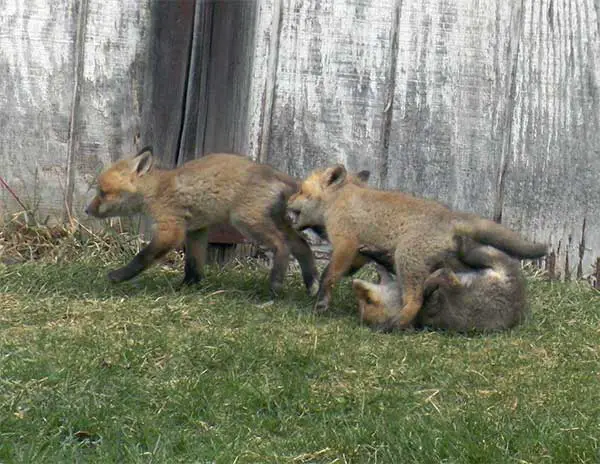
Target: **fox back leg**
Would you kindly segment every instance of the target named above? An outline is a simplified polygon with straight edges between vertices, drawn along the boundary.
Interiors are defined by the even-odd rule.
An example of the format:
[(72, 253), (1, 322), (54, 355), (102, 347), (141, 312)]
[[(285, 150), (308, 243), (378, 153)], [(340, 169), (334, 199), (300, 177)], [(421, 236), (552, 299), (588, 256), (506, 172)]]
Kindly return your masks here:
[(237, 217), (232, 220), (232, 225), (238, 229), (243, 234), (255, 241), (264, 245), (273, 251), (274, 255), (270, 278), (270, 288), (272, 294), (277, 295), (282, 287), (285, 274), (288, 267), (290, 250), (286, 242), (284, 234), (276, 225), (270, 216), (264, 216), (260, 218), (247, 217)]
[(497, 270), (513, 270), (518, 271), (520, 267), (517, 260), (504, 252), (494, 247), (485, 245), (481, 245), (467, 238), (462, 237), (457, 239), (458, 245), (458, 255), (461, 261), (474, 268), (489, 268)]
[(186, 232), (185, 243), (185, 258), (184, 277), (181, 285), (189, 285), (198, 283), (204, 276), (204, 271), (206, 260), (208, 241), (208, 230), (205, 228)]
[[(349, 268), (344, 275), (345, 277), (353, 276), (357, 272), (372, 260), (367, 256), (359, 253), (354, 258)], [(320, 278), (319, 285), (319, 289), (323, 285), (323, 281), (326, 275), (328, 274), (330, 265), (332, 263), (328, 263), (322, 273)]]
[(395, 254), (395, 273), (397, 277), (397, 284), (402, 294), (402, 307), (396, 309), (391, 311), (392, 315), (385, 323), (381, 324), (378, 328), (383, 331), (389, 331), (395, 328), (405, 329), (410, 327), (423, 305), (424, 299), (424, 286), (426, 279), (430, 274), (430, 270), (425, 263), (420, 263), (418, 257), (412, 256), (404, 250), (397, 250)]
[(318, 273), (312, 251), (310, 247), (306, 241), (285, 219), (281, 219), (279, 222), (292, 254), (297, 260), (301, 268), (303, 280), (308, 292), (311, 296), (315, 295), (318, 289)]

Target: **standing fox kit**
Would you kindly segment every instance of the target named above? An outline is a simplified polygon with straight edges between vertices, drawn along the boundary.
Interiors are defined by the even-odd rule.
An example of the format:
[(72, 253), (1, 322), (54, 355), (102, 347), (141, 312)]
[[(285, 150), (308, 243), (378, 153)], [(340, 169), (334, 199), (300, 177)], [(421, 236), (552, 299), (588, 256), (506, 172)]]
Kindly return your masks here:
[(313, 171), (302, 183), (300, 191), (291, 196), (287, 206), (295, 217), (295, 227), (299, 229), (310, 227), (324, 227), (333, 248), (330, 264), (321, 279), (315, 310), (323, 311), (328, 309), (332, 287), (349, 271), (360, 252), (360, 246), (375, 247), (390, 256), (399, 285), (403, 292), (401, 301), (396, 308), (390, 308), (390, 317), (379, 324), (380, 329), (405, 328), (410, 325), (422, 306), (424, 295), (424, 284), (428, 276), (455, 257), (460, 237), (470, 238), (476, 243), (495, 247), (516, 258), (538, 258), (546, 255), (546, 245), (527, 242), (516, 233), (494, 222), (472, 214), (453, 211), (436, 201), (419, 198), (400, 192), (374, 190), (366, 186), (348, 182), (346, 168), (342, 165), (336, 165), (326, 169)]
[(288, 264), (290, 251), (299, 260), (304, 282), (309, 292), (313, 293), (317, 284), (317, 271), (311, 250), (304, 238), (293, 228), (286, 215), (286, 201), (298, 188), (298, 181), (266, 165), (258, 164), (243, 156), (231, 154), (210, 154), (174, 169), (164, 170), (155, 168), (150, 148), (145, 148), (133, 158), (118, 161), (106, 169), (98, 178), (98, 192), (85, 211), (95, 217), (129, 216), (138, 213), (146, 213), (153, 218), (155, 225), (151, 242), (124, 267), (112, 271), (107, 275), (112, 282), (120, 282), (133, 278), (173, 248), (185, 245), (185, 273), (183, 282), (187, 284), (195, 283), (202, 278), (206, 257), (208, 226), (228, 222), (246, 236), (274, 251), (274, 261), (270, 278), (271, 291), (275, 293), (280, 289)]
[[(513, 327), (523, 321), (527, 313), (526, 284), (518, 261), (499, 250), (489, 246), (477, 246), (468, 250), (463, 248), (458, 253), (460, 259), (472, 269), (456, 272), (446, 266), (437, 270), (424, 281), (424, 303), (414, 320), (413, 325), (419, 327), (425, 326), (437, 329), (446, 329), (458, 331), (480, 330), (484, 331), (503, 330)], [(361, 320), (371, 326), (378, 327), (394, 316), (393, 312), (401, 307), (402, 291), (392, 274), (380, 264), (375, 264), (381, 279), (379, 285), (355, 278), (352, 283), (353, 290), (357, 298)]]

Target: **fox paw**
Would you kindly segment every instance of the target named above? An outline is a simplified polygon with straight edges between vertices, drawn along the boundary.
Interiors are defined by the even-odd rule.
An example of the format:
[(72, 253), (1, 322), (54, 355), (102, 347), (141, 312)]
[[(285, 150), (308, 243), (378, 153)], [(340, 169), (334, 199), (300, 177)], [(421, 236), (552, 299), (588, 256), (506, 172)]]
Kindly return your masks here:
[(119, 283), (125, 280), (126, 280), (126, 278), (124, 274), (123, 269), (117, 269), (112, 271), (108, 272), (107, 276), (109, 281), (113, 283)]
[(329, 308), (328, 300), (324, 299), (321, 299), (316, 302), (313, 309), (315, 313), (322, 313), (326, 312)]
[(308, 295), (312, 297), (316, 296), (319, 290), (319, 284), (317, 280), (315, 279), (310, 286), (307, 287), (307, 291)]
[(195, 274), (190, 275), (186, 274), (182, 280), (179, 286), (179, 289), (183, 289), (183, 288), (199, 284), (202, 279), (203, 278), (199, 275)]
[(277, 298), (281, 296), (283, 284), (280, 282), (271, 282), (269, 290), (270, 294), (272, 298)]
[(447, 268), (441, 268), (433, 274), (441, 285), (449, 287), (457, 287), (461, 285), (461, 282), (457, 275), (451, 269)]

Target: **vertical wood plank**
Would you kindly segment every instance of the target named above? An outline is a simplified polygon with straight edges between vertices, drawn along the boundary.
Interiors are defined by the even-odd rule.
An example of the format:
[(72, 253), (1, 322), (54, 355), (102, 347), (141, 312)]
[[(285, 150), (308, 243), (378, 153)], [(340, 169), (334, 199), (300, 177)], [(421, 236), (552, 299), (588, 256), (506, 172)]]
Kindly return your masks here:
[(130, 156), (137, 151), (142, 127), (142, 108), (148, 98), (143, 88), (145, 73), (148, 66), (148, 49), (151, 13), (149, 0), (88, 0), (78, 5), (88, 4), (80, 48), (77, 52), (81, 59), (78, 72), (81, 80), (77, 83), (72, 124), (73, 164), (72, 168), (73, 210), (77, 216), (82, 216), (83, 208), (93, 194), (93, 184), (97, 175), (103, 166), (124, 156)]
[[(65, 178), (69, 138), (69, 124), (73, 94), (77, 2), (65, 1), (59, 5), (31, 0), (7, 0), (2, 3), (0, 18), (0, 119), (2, 130), (0, 138), (0, 173), (23, 202), (43, 220), (50, 213), (56, 214), (60, 220), (63, 209), (66, 183)], [(4, 188), (0, 188), (0, 212), (13, 212), (21, 209)]]
[(248, 125), (249, 97), (254, 49), (256, 14), (256, 3), (243, 0), (230, 0), (226, 2), (217, 2), (214, 9), (212, 33), (210, 40), (210, 63), (208, 79), (208, 87), (206, 128), (199, 127), (204, 133), (202, 152), (232, 152), (248, 154)]
[(510, 167), (507, 173), (503, 218), (507, 224), (522, 230), (541, 241), (550, 241), (556, 253), (557, 268), (565, 275), (576, 275), (576, 269), (581, 266), (581, 274), (590, 275), (592, 265), (600, 252), (600, 191), (598, 181), (600, 167), (600, 37), (598, 5), (589, 0), (542, 0), (538, 2), (524, 2), (522, 39), (518, 62), (515, 105), (512, 128), (512, 146)]
[(80, 111), (81, 93), (81, 85), (83, 77), (85, 40), (84, 39), (87, 25), (88, 9), (88, 0), (82, 0), (79, 4), (78, 8), (76, 29), (75, 36), (75, 42), (73, 82), (73, 93), (69, 125), (69, 135), (67, 147), (66, 174), (65, 173), (66, 183), (64, 203), (65, 207), (65, 220), (69, 220), (76, 215), (73, 209), (73, 196), (75, 184), (75, 180), (74, 163), (77, 155), (75, 150), (79, 148), (79, 134), (77, 120)]
[(502, 163), (502, 136), (510, 86), (510, 67), (513, 43), (511, 29), (511, 2), (480, 2), (476, 0), (454, 1), (404, 0), (400, 20), (394, 111), (389, 152), (389, 170), (387, 186), (440, 200), (455, 208), (472, 211), (491, 218), (496, 198), (496, 183)]
[(332, 0), (285, 0), (282, 5), (282, 16), (270, 143), (267, 162), (299, 178), (315, 167), (341, 161), (353, 169), (369, 169), (374, 173), (373, 180), (377, 182), (377, 160), (380, 150), (383, 113), (386, 103), (386, 80), (388, 75), (391, 37), (395, 7), (395, 3), (387, 1), (350, 0), (343, 2)]
[(203, 151), (206, 128), (208, 117), (208, 101), (210, 90), (208, 83), (211, 63), (211, 47), (213, 27), (213, 20), (215, 3), (210, 1), (200, 1), (195, 4), (193, 29), (187, 80), (186, 98), (183, 104), (183, 118), (177, 163), (179, 165), (196, 158)]
[(188, 88), (188, 76), (191, 54), (196, 3), (204, 3), (193, 0), (144, 0), (149, 2), (149, 8), (151, 25), (147, 40), (149, 52), (146, 56), (146, 66), (140, 66), (143, 93), (145, 99), (141, 108), (142, 112), (141, 145), (151, 144), (164, 166), (171, 167), (176, 164), (182, 139), (185, 110), (185, 104)]

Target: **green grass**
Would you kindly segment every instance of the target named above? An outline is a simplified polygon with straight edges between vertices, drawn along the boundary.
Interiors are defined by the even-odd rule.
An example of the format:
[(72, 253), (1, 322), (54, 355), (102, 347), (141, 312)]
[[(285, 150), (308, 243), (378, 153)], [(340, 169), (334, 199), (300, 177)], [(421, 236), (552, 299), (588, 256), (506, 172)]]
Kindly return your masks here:
[(315, 317), (297, 274), (287, 278), (284, 297), (269, 304), (266, 269), (256, 267), (211, 268), (206, 280), (196, 288), (176, 291), (181, 273), (157, 266), (130, 283), (110, 285), (104, 275), (112, 265), (83, 257), (77, 261), (55, 264), (27, 263), (0, 267), (0, 463), (108, 462), (327, 463), (542, 463), (600, 462), (600, 297), (586, 285), (530, 281), (531, 318), (516, 330), (494, 335), (465, 336), (431, 332), (379, 334), (359, 325), (348, 279), (337, 288), (331, 314)]

